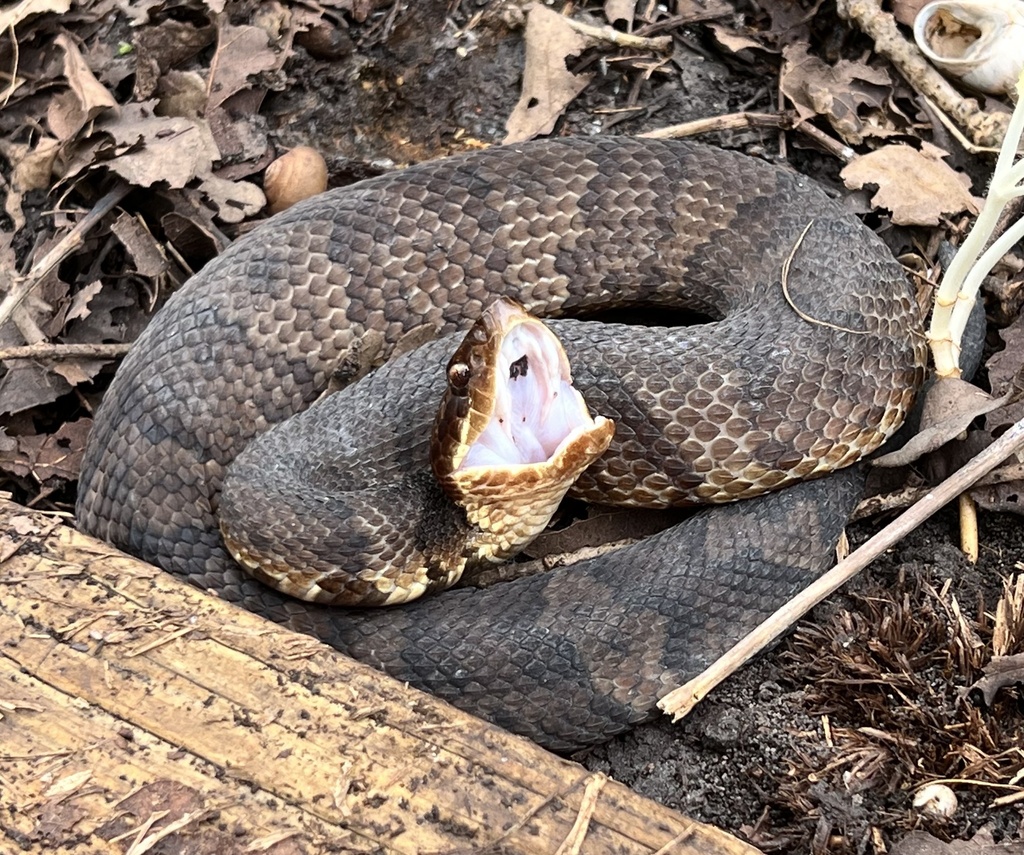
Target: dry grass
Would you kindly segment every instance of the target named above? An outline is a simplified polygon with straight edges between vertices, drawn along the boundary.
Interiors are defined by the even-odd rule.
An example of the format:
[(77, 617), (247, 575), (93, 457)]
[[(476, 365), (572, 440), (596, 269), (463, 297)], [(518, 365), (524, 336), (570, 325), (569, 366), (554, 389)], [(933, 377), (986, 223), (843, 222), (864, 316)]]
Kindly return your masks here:
[[(801, 688), (807, 710), (821, 719), (820, 732), (806, 735), (808, 748), (779, 783), (776, 805), (803, 829), (803, 849), (833, 853), (885, 851), (885, 840), (900, 836), (900, 829), (923, 827), (946, 840), (976, 828), (981, 813), (997, 810), (1000, 802), (1024, 797), (1024, 696), (1013, 680), (995, 693), (992, 705), (985, 708), (979, 692), (970, 690), (994, 656), (1024, 653), (1024, 573), (1005, 581), (1002, 596), (986, 604), (982, 595), (970, 605), (958, 601), (949, 582), (939, 587), (900, 574), (895, 585), (875, 586), (850, 596), (851, 608), (839, 610), (826, 624), (800, 626), (783, 655), (786, 676)], [(929, 821), (911, 808), (913, 794), (921, 785), (945, 780), (971, 810), (962, 809), (948, 822)], [(903, 806), (903, 810), (873, 810), (870, 823), (859, 806), (881, 802)], [(792, 826), (785, 837), (792, 844)]]

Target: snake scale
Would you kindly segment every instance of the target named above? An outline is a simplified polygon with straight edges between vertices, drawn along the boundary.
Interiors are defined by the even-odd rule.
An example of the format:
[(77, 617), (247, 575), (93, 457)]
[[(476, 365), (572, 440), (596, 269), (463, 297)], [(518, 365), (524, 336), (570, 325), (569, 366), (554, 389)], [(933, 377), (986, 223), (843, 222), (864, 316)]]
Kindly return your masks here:
[[(652, 715), (656, 699), (704, 666), (825, 567), (858, 490), (857, 467), (817, 478), (870, 452), (899, 426), (924, 376), (924, 338), (906, 279), (880, 239), (811, 182), (791, 171), (737, 154), (689, 142), (599, 137), (531, 142), (429, 162), (323, 194), (276, 216), (231, 246), (169, 298), (125, 358), (96, 415), (81, 474), (77, 512), (80, 527), (162, 568), (554, 749), (567, 750), (605, 739)], [(560, 570), (483, 590), (460, 589), (392, 610), (339, 610), (293, 601), (247, 577), (230, 559), (220, 539), (216, 514), (224, 472), (251, 439), (304, 410), (297, 438), (283, 443), (281, 471), (293, 471), (353, 437), (314, 438), (309, 425), (331, 431), (335, 416), (377, 401), (373, 418), (355, 422), (354, 435), (372, 433), (360, 465), (387, 479), (392, 444), (435, 409), (455, 339), (498, 294), (512, 297), (545, 318), (585, 315), (626, 304), (660, 308), (680, 305), (710, 317), (709, 324), (670, 329), (553, 320), (590, 411), (616, 420), (612, 447), (580, 480), (576, 493), (590, 500), (650, 506), (738, 498), (794, 483), (786, 490), (709, 510), (638, 544)], [(424, 325), (440, 337), (309, 408), (356, 357), (383, 360)], [(419, 511), (394, 499), (378, 511), (424, 529)], [(379, 404), (399, 389), (406, 404)]]

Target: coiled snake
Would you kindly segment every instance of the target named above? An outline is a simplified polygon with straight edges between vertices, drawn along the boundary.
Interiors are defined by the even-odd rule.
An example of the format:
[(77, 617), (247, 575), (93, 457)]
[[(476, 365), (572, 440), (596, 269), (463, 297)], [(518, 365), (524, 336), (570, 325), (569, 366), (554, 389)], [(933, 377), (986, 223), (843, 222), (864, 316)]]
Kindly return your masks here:
[[(234, 244), (169, 299), (125, 358), (98, 412), (82, 470), (77, 511), (79, 526), (163, 568), (557, 750), (600, 741), (650, 715), (657, 698), (705, 664), (826, 566), (857, 489), (856, 478), (816, 477), (869, 453), (899, 426), (923, 377), (924, 341), (906, 280), (881, 241), (804, 177), (744, 156), (696, 144), (600, 137), (532, 142), (430, 162), (324, 194), (279, 215)], [(460, 590), (382, 611), (330, 609), (285, 598), (244, 574), (224, 550), (216, 513), (225, 470), (254, 436), (308, 408), (355, 357), (385, 359), (412, 331), (425, 325), (444, 337), (468, 326), (498, 294), (512, 297), (546, 318), (597, 312), (625, 303), (657, 308), (681, 305), (715, 319), (707, 325), (670, 329), (555, 321), (590, 411), (616, 421), (611, 448), (580, 480), (576, 492), (590, 500), (647, 505), (742, 497), (810, 478), (779, 493), (717, 508), (634, 546), (569, 568), (480, 591)], [(294, 440), (273, 443), (284, 476), (303, 467), (292, 454), (355, 461), (363, 481), (398, 478), (396, 443), (410, 441), (424, 450), (455, 341), (443, 338), (398, 359), (309, 411)], [(428, 537), (431, 517), (393, 488), (382, 498), (339, 509), (358, 526), (372, 513), (390, 520), (414, 539)], [(334, 421), (365, 406), (371, 414), (342, 429)], [(285, 504), (263, 519), (291, 519)], [(386, 403), (397, 388), (405, 389), (402, 405)]]

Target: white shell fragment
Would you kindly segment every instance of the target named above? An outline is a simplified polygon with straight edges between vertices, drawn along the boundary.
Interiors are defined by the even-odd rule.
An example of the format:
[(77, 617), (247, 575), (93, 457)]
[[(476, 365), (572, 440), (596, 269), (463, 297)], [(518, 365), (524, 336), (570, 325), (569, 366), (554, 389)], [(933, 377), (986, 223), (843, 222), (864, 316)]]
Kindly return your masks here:
[(992, 94), (1012, 93), (1024, 65), (1024, 0), (939, 0), (922, 7), (915, 20), (914, 36), (919, 48), (933, 64), (948, 76), (960, 79), (966, 86)]
[(956, 794), (950, 787), (942, 784), (930, 784), (921, 788), (913, 798), (913, 807), (923, 816), (933, 820), (947, 820), (952, 818), (958, 807), (958, 800)]

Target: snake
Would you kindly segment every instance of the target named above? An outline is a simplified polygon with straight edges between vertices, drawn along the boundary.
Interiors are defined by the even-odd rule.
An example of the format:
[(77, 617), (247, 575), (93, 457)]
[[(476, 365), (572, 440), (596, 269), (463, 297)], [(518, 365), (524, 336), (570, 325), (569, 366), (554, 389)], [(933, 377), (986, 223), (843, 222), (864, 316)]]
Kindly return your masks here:
[[(558, 752), (601, 742), (656, 714), (658, 699), (705, 666), (828, 566), (861, 484), (859, 462), (898, 429), (924, 379), (925, 340), (910, 283), (882, 240), (813, 181), (781, 164), (690, 141), (598, 136), (537, 140), (432, 160), (326, 192), (269, 219), (238, 239), (170, 296), (132, 346), (97, 409), (82, 465), (76, 509), (78, 527), (177, 576)], [(280, 528), (281, 552), (301, 559), (319, 543), (340, 551), (345, 530), (362, 544), (369, 529), (384, 526), (389, 544), (446, 540), (467, 527), (466, 513), (436, 510), (445, 500), (429, 462), (433, 421), (452, 380), (452, 355), (497, 301), (508, 297), (542, 320), (564, 347), (576, 389), (593, 415), (615, 423), (608, 447), (580, 475), (570, 493), (590, 502), (651, 507), (714, 504), (650, 538), (552, 571), (485, 588), (465, 587), (384, 609), (341, 608), (300, 600), (269, 587), (234, 559), (221, 532), (221, 514), (251, 518), (256, 533)], [(404, 546), (361, 553), (368, 564), (401, 561)], [(298, 508), (299, 481), (321, 472), (310, 507)], [(622, 306), (646, 309), (647, 324), (612, 322)], [(676, 309), (697, 314), (698, 324), (669, 324)], [(327, 489), (340, 478), (359, 490), (332, 497)], [(237, 466), (248, 487), (227, 502)]]

